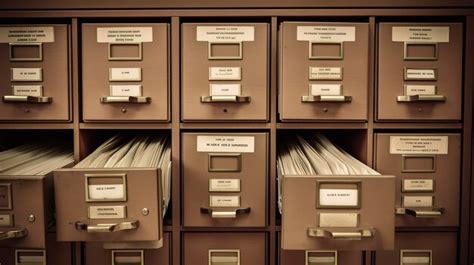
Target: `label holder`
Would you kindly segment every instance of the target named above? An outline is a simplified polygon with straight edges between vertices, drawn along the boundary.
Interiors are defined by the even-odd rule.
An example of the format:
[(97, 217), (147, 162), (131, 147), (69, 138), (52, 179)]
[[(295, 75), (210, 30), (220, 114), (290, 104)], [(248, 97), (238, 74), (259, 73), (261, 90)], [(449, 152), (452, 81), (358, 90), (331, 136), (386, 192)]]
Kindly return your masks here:
[[(136, 264), (144, 265), (144, 251), (142, 250), (112, 250), (111, 253), (112, 265), (116, 265), (127, 264), (131, 263)], [(117, 254), (122, 254), (125, 253), (137, 253), (137, 256), (123, 257), (117, 257)], [(136, 262), (137, 259), (139, 259), (139, 262)]]
[[(222, 264), (229, 265), (231, 264), (240, 265), (240, 250), (238, 249), (209, 249), (208, 252), (208, 265), (215, 265)], [(231, 255), (221, 255), (226, 253), (229, 254), (233, 254)]]
[(308, 95), (304, 96), (301, 97), (301, 102), (304, 103), (316, 103), (320, 102), (329, 103), (350, 103), (352, 100), (352, 96), (346, 96), (342, 94), (343, 88), (342, 84), (341, 86), (340, 84), (341, 92), (339, 95), (312, 95), (312, 84), (309, 84), (309, 90)]
[[(108, 60), (111, 61), (141, 61), (142, 59), (142, 43), (140, 42), (136, 43), (108, 43)], [(131, 57), (116, 57), (112, 56), (112, 46), (114, 46), (115, 45), (121, 45), (138, 46), (138, 56), (134, 57), (130, 56)]]
[[(243, 43), (241, 42), (208, 42), (208, 60), (242, 60), (243, 58)], [(212, 46), (215, 45), (239, 45), (239, 54), (236, 56), (214, 56), (212, 53)]]
[[(432, 250), (411, 250), (404, 249), (400, 250), (400, 265), (408, 265), (417, 264), (432, 265)], [(430, 261), (426, 262), (426, 259), (420, 259), (424, 257), (410, 256), (411, 259), (407, 259), (406, 253), (407, 254), (412, 254), (416, 253), (425, 254), (429, 260)], [(420, 260), (417, 262), (412, 259), (418, 259)]]
[[(9, 60), (13, 62), (34, 62), (43, 61), (43, 47), (42, 43), (9, 43)], [(34, 46), (38, 47), (38, 57), (26, 58), (15, 58), (14, 55), (13, 49), (16, 47), (20, 47), (22, 46)]]
[[(313, 41), (309, 41), (309, 53), (308, 58), (311, 60), (343, 60), (344, 58), (344, 46), (343, 42), (329, 42)], [(321, 56), (313, 55), (313, 51), (312, 47), (314, 44), (329, 45), (339, 45), (339, 54), (335, 56)]]
[[(40, 265), (46, 265), (47, 263), (46, 250), (21, 249), (17, 249), (16, 251), (15, 249), (15, 265), (19, 265), (30, 264), (34, 263)], [(20, 255), (23, 253), (30, 253), (30, 254), (34, 253), (38, 253), (38, 255), (32, 255), (27, 257)]]
[(437, 94), (437, 86), (434, 86), (435, 92), (435, 94), (426, 94), (412, 95), (408, 95), (408, 91), (409, 85), (404, 85), (404, 95), (402, 96), (397, 96), (397, 102), (445, 102), (446, 100), (446, 96)]
[[(328, 181), (324, 180), (324, 181), (319, 180), (317, 181), (316, 182), (316, 209), (360, 209), (361, 207), (362, 191), (362, 182), (360, 181), (343, 180), (335, 181)], [(336, 205), (328, 206), (324, 206), (320, 204), (320, 190), (322, 185), (355, 185), (357, 188), (358, 193), (357, 196), (357, 205), (353, 206), (340, 206)]]
[[(404, 173), (432, 173), (436, 172), (437, 162), (437, 156), (435, 155), (422, 155), (404, 154), (406, 155), (401, 155), (401, 172)], [(432, 168), (428, 169), (418, 169), (420, 170), (412, 169), (407, 169), (407, 162), (406, 160), (412, 158), (425, 158), (432, 159)]]
[[(338, 265), (338, 252), (336, 251), (324, 251), (306, 250), (305, 253), (305, 265), (316, 265), (320, 264), (327, 265)], [(321, 257), (311, 256), (317, 254), (330, 254), (330, 256), (325, 257)]]
[(8, 205), (4, 207), (0, 207), (0, 210), (11, 210), (13, 209), (12, 196), (12, 184), (10, 183), (0, 183), (0, 187), (6, 187), (7, 193), (6, 195), (8, 200)]
[[(123, 174), (85, 174), (85, 192), (86, 202), (126, 202), (127, 200), (127, 186), (126, 175), (125, 173)], [(123, 197), (119, 199), (94, 199), (90, 198), (89, 189), (89, 180), (94, 178), (121, 178), (123, 187)]]
[[(438, 55), (439, 51), (438, 47), (438, 43), (418, 42), (404, 42), (404, 60), (409, 61), (415, 60), (416, 61), (434, 61), (438, 60)], [(414, 46), (416, 45), (425, 46), (430, 45), (434, 47), (434, 56), (432, 57), (428, 57), (410, 56), (408, 54), (408, 50), (409, 46)]]
[[(438, 70), (437, 68), (427, 69), (429, 68), (413, 67), (404, 67), (404, 81), (437, 81), (438, 79)], [(409, 78), (407, 73), (408, 71), (409, 70), (429, 70), (434, 72), (434, 77), (432, 78)]]
[[(344, 71), (343, 67), (317, 67), (309, 66), (309, 76), (308, 80), (313, 81), (342, 81), (344, 76)], [(339, 68), (340, 70), (340, 77), (336, 78), (312, 78), (312, 68)]]
[[(239, 153), (209, 153), (208, 156), (208, 172), (241, 172), (242, 166), (242, 155)], [(219, 157), (232, 158), (232, 157), (236, 159), (237, 160), (236, 167), (234, 168), (218, 168), (214, 167), (212, 161), (214, 158), (218, 158)]]

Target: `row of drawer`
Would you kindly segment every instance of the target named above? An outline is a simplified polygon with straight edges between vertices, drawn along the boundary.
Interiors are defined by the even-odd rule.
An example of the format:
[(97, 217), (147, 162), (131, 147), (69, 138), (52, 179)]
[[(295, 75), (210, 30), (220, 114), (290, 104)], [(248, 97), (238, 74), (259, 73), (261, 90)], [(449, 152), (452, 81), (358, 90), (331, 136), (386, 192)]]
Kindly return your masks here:
[[(262, 233), (245, 233), (184, 233), (182, 246), (183, 254), (183, 264), (202, 265), (259, 265), (268, 264), (267, 256), (266, 235)], [(457, 234), (452, 232), (399, 232), (396, 237), (396, 246), (394, 251), (376, 251), (375, 265), (410, 265), (414, 264), (435, 265), (457, 264)], [(95, 264), (108, 265), (134, 264), (138, 265), (159, 264), (171, 264), (171, 235), (166, 232), (163, 248), (156, 250), (106, 250), (98, 243), (85, 243), (84, 248), (84, 265), (91, 265)], [(0, 249), (0, 263), (7, 265), (35, 264), (40, 265), (64, 265), (71, 264), (71, 247), (69, 243), (61, 243), (55, 242), (54, 235), (50, 235), (48, 246), (46, 250), (30, 250)], [(293, 251), (283, 250), (278, 247), (279, 253), (277, 260), (277, 265), (360, 265), (364, 264), (362, 252), (338, 251)], [(32, 263), (32, 258), (37, 261)]]
[[(281, 121), (342, 120), (368, 121), (370, 61), (369, 23), (339, 23), (281, 22), (279, 29), (279, 112)], [(181, 30), (181, 112), (183, 121), (269, 121), (270, 36), (268, 23), (182, 23)], [(84, 23), (81, 28), (82, 119), (87, 122), (126, 121), (170, 121), (170, 54), (169, 25), (164, 23), (132, 24), (102, 24)], [(460, 121), (462, 116), (463, 28), (462, 23), (431, 23), (427, 24), (391, 23), (379, 23), (377, 32), (378, 84), (376, 104), (377, 120), (415, 120)], [(71, 119), (71, 52), (70, 25), (18, 25), (0, 28), (0, 72), (5, 77), (0, 84), (3, 100), (0, 104), (0, 120), (31, 121), (67, 121)]]

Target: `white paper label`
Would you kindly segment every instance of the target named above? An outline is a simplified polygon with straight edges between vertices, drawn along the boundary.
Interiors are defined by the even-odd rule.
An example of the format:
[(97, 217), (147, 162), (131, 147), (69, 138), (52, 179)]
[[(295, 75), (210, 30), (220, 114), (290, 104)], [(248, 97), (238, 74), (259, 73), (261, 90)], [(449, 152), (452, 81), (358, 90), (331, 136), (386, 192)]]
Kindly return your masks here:
[(312, 96), (327, 95), (341, 95), (342, 93), (342, 86), (339, 84), (311, 84), (311, 90), (310, 92)]
[(434, 190), (434, 181), (431, 179), (404, 179), (402, 183), (402, 189), (405, 193), (407, 191), (422, 192), (430, 192)]
[(112, 28), (97, 28), (97, 43), (132, 43), (153, 42), (153, 32), (152, 27), (116, 27)]
[(392, 27), (392, 42), (404, 42), (427, 43), (438, 43), (449, 42), (449, 27)]
[(110, 85), (110, 95), (113, 96), (133, 96), (138, 97), (142, 96), (142, 85)]
[(210, 179), (209, 184), (209, 192), (240, 192), (240, 179)]
[(358, 213), (320, 213), (319, 217), (319, 226), (322, 227), (358, 227)]
[(255, 141), (255, 136), (233, 136), (219, 135), (215, 136), (207, 135), (198, 135), (197, 138), (197, 152), (218, 152), (249, 153), (254, 153)]
[(240, 207), (240, 196), (221, 196), (211, 195), (210, 198), (210, 207)]
[(213, 96), (240, 96), (241, 94), (241, 85), (239, 84), (210, 84), (210, 95)]
[(417, 95), (436, 95), (436, 86), (434, 85), (406, 85), (405, 88), (405, 94), (406, 96)]
[(430, 257), (418, 257), (412, 256), (414, 257), (403, 257), (402, 260), (402, 264), (431, 264), (431, 262)]
[(14, 81), (42, 81), (42, 69), (40, 68), (11, 68), (11, 80)]
[(413, 69), (407, 68), (406, 70), (405, 77), (406, 79), (419, 80), (436, 80), (436, 74), (434, 69)]
[(41, 97), (43, 93), (42, 92), (42, 85), (13, 85), (13, 95), (18, 96), (26, 96)]
[(90, 206), (89, 209), (89, 218), (92, 219), (117, 219), (126, 218), (126, 206)]
[(10, 217), (13, 217), (9, 214), (1, 214), (0, 217), (0, 227), (9, 227), (13, 226), (12, 222), (12, 218)]
[(331, 206), (329, 207), (338, 206), (343, 206), (354, 207), (358, 206), (358, 190), (354, 189), (319, 189), (319, 202), (320, 206)]
[(198, 26), (196, 29), (196, 41), (219, 42), (233, 42), (254, 41), (254, 26)]
[(312, 80), (342, 80), (342, 68), (340, 67), (310, 67), (309, 74), (309, 79)]
[(209, 80), (241, 80), (241, 68), (239, 67), (209, 67)]
[(89, 199), (96, 200), (104, 200), (123, 199), (125, 196), (124, 189), (124, 185), (122, 184), (102, 184), (100, 185), (88, 185), (88, 187)]
[(427, 154), (431, 155), (436, 154), (448, 154), (448, 136), (415, 136), (390, 136), (390, 154)]
[(403, 199), (403, 206), (406, 207), (432, 207), (433, 205), (433, 196), (404, 196)]
[(0, 27), (0, 43), (43, 43), (54, 42), (54, 27)]
[(141, 68), (110, 68), (109, 71), (109, 81), (141, 81)]
[(326, 42), (351, 42), (355, 41), (355, 33), (356, 27), (320, 26), (297, 26), (297, 40), (300, 41)]

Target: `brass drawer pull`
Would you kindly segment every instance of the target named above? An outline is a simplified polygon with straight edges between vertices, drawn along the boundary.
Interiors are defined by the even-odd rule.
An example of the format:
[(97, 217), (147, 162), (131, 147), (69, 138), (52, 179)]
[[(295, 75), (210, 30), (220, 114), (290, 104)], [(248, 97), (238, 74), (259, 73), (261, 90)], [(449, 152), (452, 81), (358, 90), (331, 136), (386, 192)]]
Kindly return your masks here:
[(150, 103), (151, 101), (151, 97), (147, 97), (139, 96), (141, 97), (131, 96), (104, 96), (100, 98), (100, 102), (103, 103), (142, 103), (140, 104), (146, 103)]
[(250, 103), (251, 97), (249, 96), (240, 96), (232, 95), (230, 96), (202, 96), (201, 98), (201, 102), (204, 103)]
[(139, 221), (132, 221), (130, 222), (126, 222), (111, 224), (105, 224), (89, 225), (84, 223), (78, 222), (76, 224), (76, 229), (79, 230), (85, 230), (89, 233), (109, 233), (128, 230), (133, 230), (138, 228)]
[(211, 217), (216, 219), (223, 218), (237, 218), (237, 216), (243, 214), (247, 214), (251, 212), (251, 208), (250, 207), (244, 208), (239, 208), (234, 210), (226, 211), (222, 211), (214, 210), (210, 208), (205, 208), (201, 207), (200, 210), (202, 214), (207, 214), (211, 215)]
[(359, 229), (352, 231), (331, 231), (319, 228), (309, 228), (307, 232), (308, 237), (325, 238), (329, 238), (337, 240), (361, 240), (364, 238), (373, 238), (375, 234), (375, 230), (373, 229)]
[(444, 214), (445, 210), (444, 208), (433, 208), (427, 209), (419, 208), (421, 209), (405, 208), (397, 208), (396, 210), (396, 214), (399, 215), (409, 215), (418, 218), (439, 218)]
[(52, 97), (47, 97), (27, 96), (9, 95), (5, 95), (4, 97), (3, 95), (3, 101), (6, 103), (51, 103), (52, 101)]
[(301, 101), (301, 102), (305, 103), (324, 102), (351, 102), (352, 100), (352, 96), (336, 95), (316, 95), (312, 96), (302, 96)]
[(2, 232), (0, 232), (0, 240), (3, 240), (12, 239), (26, 237), (28, 233), (27, 234), (27, 229), (21, 229), (19, 230), (14, 230)]

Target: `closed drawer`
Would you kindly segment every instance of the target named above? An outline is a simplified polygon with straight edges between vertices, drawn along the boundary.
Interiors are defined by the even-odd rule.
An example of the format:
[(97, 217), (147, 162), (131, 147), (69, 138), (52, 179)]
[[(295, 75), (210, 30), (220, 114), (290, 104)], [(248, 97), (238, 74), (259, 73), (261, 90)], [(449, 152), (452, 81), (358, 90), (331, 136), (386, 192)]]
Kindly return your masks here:
[(377, 265), (411, 265), (415, 264), (420, 265), (435, 265), (458, 264), (457, 253), (457, 237), (456, 233), (444, 232), (434, 232), (430, 233), (426, 232), (401, 232), (396, 235), (395, 251), (377, 251), (375, 263)]
[(0, 105), (0, 120), (25, 121), (70, 121), (70, 63), (69, 59), (70, 49), (69, 42), (70, 34), (68, 25), (54, 24), (56, 25), (13, 25), (0, 27), (0, 73), (3, 78), (0, 81), (0, 91), (2, 98)]
[(182, 133), (183, 186), (184, 198), (184, 226), (212, 227), (261, 227), (266, 225), (266, 206), (268, 146), (268, 133)]
[(185, 233), (183, 244), (183, 265), (263, 265), (267, 264), (267, 258), (266, 235), (263, 233)]
[(362, 250), (393, 249), (394, 243), (394, 218), (393, 209), (395, 194), (394, 177), (390, 176), (335, 176), (284, 176), (282, 180), (282, 249), (287, 250)]
[(461, 153), (461, 134), (384, 134), (378, 133), (376, 137), (376, 169), (383, 174), (392, 174), (396, 176), (396, 209), (397, 214), (396, 221), (396, 226), (459, 226), (459, 221)]
[(264, 121), (269, 119), (268, 99), (269, 75), (269, 25), (265, 23), (231, 23), (225, 24), (203, 23), (184, 23), (181, 28), (182, 32), (181, 52), (182, 50), (181, 73), (182, 91), (181, 95), (182, 119), (186, 121)]
[(0, 183), (0, 232), (3, 240), (0, 240), (0, 247), (21, 248), (44, 249), (46, 245), (47, 228), (49, 223), (53, 220), (53, 214), (52, 187), (51, 179), (44, 176), (2, 176)]
[(144, 248), (157, 248), (162, 246), (163, 240), (162, 222), (163, 218), (162, 207), (161, 178), (159, 169), (153, 168), (80, 169), (75, 168), (55, 171), (54, 182), (58, 241), (100, 241), (109, 246), (118, 243), (114, 248), (123, 248), (120, 243), (126, 241), (132, 242), (146, 241), (140, 245)]
[(169, 40), (168, 24), (158, 24), (154, 23), (142, 24), (91, 24), (87, 23), (82, 25), (82, 85), (83, 107), (83, 120), (89, 121), (169, 121)]
[(461, 120), (462, 92), (462, 77), (463, 27), (461, 23), (427, 23), (420, 24), (398, 23), (379, 23), (378, 75), (377, 118), (383, 120)]
[(85, 244), (84, 254), (85, 260), (85, 265), (93, 265), (97, 264), (106, 265), (126, 265), (131, 264), (150, 265), (157, 264), (170, 265), (171, 258), (170, 257), (170, 233), (164, 233), (163, 247), (158, 249), (137, 249), (109, 250), (103, 248), (102, 244), (94, 242), (89, 242)]
[(280, 91), (279, 96), (281, 120), (367, 120), (368, 100), (368, 72), (369, 28), (368, 23), (331, 23), (309, 22), (283, 22), (280, 26), (281, 43), (280, 48)]

